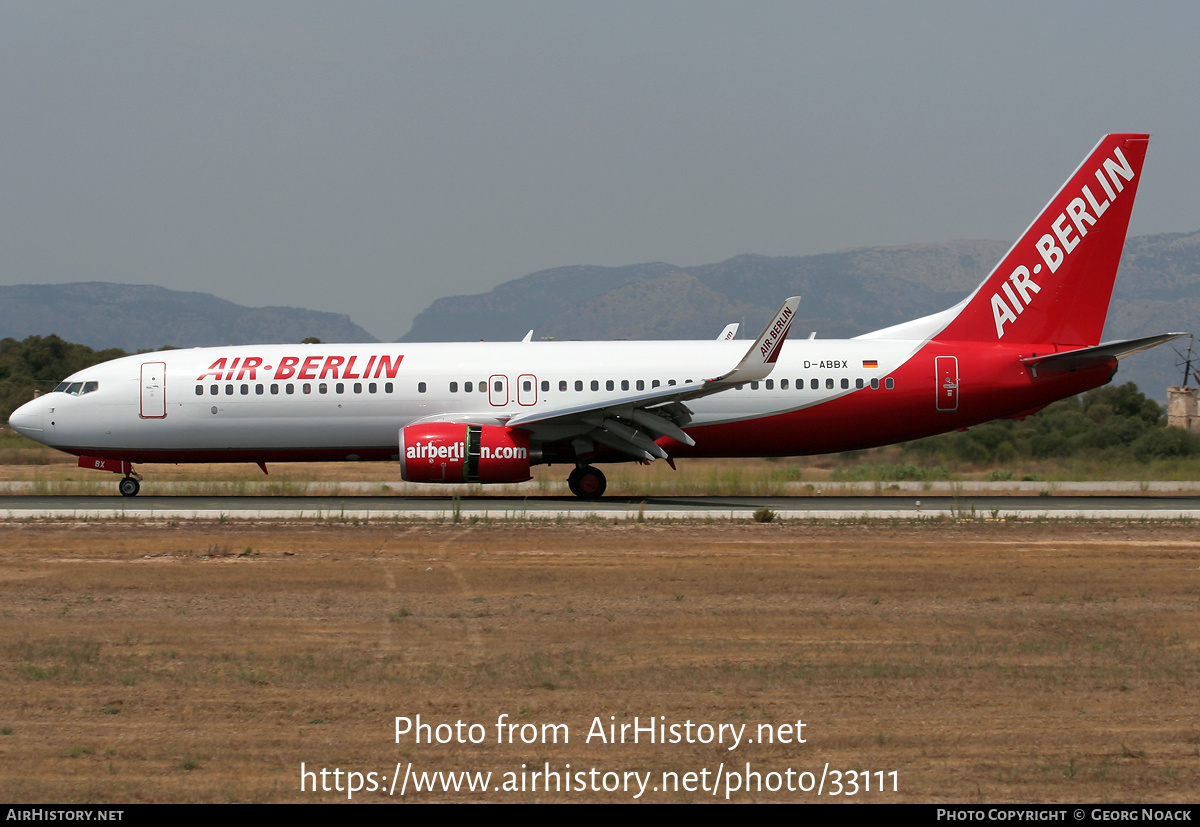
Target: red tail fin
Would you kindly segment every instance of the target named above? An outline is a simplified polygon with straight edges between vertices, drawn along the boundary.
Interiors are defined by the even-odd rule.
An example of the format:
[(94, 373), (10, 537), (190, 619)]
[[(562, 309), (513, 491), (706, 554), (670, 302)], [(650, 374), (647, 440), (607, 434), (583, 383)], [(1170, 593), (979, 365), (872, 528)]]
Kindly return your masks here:
[(1102, 140), (967, 302), (961, 312), (937, 337), (943, 340), (1026, 342), (1089, 346), (1099, 343), (1149, 140), (1146, 134), (1111, 134)]

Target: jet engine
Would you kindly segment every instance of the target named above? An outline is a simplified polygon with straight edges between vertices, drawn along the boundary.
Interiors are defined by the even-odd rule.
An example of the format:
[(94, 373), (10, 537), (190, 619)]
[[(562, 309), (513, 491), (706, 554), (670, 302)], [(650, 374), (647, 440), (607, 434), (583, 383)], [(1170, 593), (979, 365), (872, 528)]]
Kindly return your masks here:
[(530, 479), (530, 457), (529, 436), (527, 432), (500, 426), (484, 426), (459, 423), (434, 422), (407, 426), (401, 430), (399, 439), (401, 474), (404, 481), (434, 483), (505, 483), (522, 482)]

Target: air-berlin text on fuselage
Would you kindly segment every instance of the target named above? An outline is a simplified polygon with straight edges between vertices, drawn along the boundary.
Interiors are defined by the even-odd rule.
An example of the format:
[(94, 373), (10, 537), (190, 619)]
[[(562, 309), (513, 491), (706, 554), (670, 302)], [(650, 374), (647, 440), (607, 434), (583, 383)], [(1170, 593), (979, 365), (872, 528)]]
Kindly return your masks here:
[[(1105, 158), (1101, 166), (1094, 170), (1094, 176), (1106, 198), (1099, 201), (1090, 183), (1083, 186), (1079, 195), (1073, 199), (1051, 224), (1052, 233), (1046, 232), (1035, 244), (1046, 267), (1051, 274), (1055, 273), (1092, 227), (1123, 191), (1125, 183), (1134, 179), (1135, 172), (1120, 148), (1115, 147), (1113, 157)], [(1017, 317), (1033, 302), (1033, 296), (1041, 292), (1041, 287), (1032, 280), (1032, 276), (1041, 273), (1043, 264), (1035, 264), (1032, 270), (1023, 265), (1018, 265), (1001, 285), (1001, 291), (992, 294), (991, 302), (998, 339), (1003, 337), (1005, 323), (1017, 321)]]
[[(465, 458), (466, 452), (465, 443), (461, 442), (445, 443), (430, 441), (425, 443), (419, 442), (406, 446), (405, 455), (407, 459), (448, 459), (461, 460)], [(496, 459), (526, 459), (528, 455), (528, 449), (520, 446), (498, 446), (493, 448), (488, 446), (480, 446), (480, 456), (481, 460)]]
[(221, 358), (210, 365), (207, 371), (198, 377), (197, 382), (209, 378), (220, 381), (253, 381), (259, 378), (258, 373), (260, 369), (265, 374), (275, 371), (269, 378), (276, 380), (296, 379), (303, 380), (396, 378), (403, 355), (373, 354), (368, 357), (353, 356), (287, 356), (280, 358), (278, 366), (263, 365), (264, 359), (256, 356)]

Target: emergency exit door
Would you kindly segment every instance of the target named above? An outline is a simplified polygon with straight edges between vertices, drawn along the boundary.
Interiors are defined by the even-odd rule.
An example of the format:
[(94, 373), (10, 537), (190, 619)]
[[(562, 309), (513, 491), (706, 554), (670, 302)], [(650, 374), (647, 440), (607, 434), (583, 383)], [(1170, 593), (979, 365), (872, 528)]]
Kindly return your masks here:
[(936, 366), (937, 394), (936, 407), (938, 411), (952, 412), (958, 410), (959, 394), (959, 382), (957, 358), (953, 356), (937, 356), (935, 362)]

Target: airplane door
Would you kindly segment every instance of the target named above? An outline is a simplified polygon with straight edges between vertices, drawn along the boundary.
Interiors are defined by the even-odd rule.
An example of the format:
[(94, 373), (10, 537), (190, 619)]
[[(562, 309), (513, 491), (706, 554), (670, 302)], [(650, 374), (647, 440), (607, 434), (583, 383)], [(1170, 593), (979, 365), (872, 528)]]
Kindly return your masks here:
[(166, 414), (165, 385), (165, 362), (148, 362), (141, 365), (140, 389), (141, 387), (140, 414), (142, 418), (165, 418)]
[(517, 395), (518, 403), (523, 406), (531, 406), (536, 403), (537, 395), (537, 378), (532, 375), (527, 374), (519, 376), (518, 381)]
[(488, 387), (490, 405), (499, 407), (507, 405), (509, 400), (508, 385), (507, 375), (492, 375), (489, 379)]
[(937, 385), (936, 410), (950, 412), (957, 411), (959, 398), (959, 382), (957, 356), (937, 356), (935, 362), (936, 368), (935, 372)]

